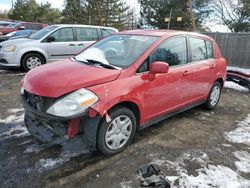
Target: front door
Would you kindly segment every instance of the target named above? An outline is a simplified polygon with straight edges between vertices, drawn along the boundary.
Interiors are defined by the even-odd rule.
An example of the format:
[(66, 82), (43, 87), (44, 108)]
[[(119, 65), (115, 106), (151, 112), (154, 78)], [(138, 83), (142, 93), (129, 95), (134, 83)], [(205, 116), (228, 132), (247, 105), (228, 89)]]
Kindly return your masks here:
[(57, 30), (53, 33), (50, 36), (54, 38), (55, 40), (47, 43), (47, 48), (49, 57), (49, 61), (50, 61), (67, 58), (75, 55), (78, 53), (78, 49), (76, 43), (76, 41), (74, 41), (73, 29), (72, 27), (68, 27), (66, 28), (61, 28)]
[(151, 54), (147, 60), (149, 64), (150, 64), (156, 61), (162, 61), (168, 63), (170, 67), (169, 72), (164, 74), (157, 74), (153, 80), (145, 78), (150, 74), (146, 73), (143, 75), (145, 82), (145, 91), (144, 95), (145, 99), (145, 112), (146, 122), (154, 118), (176, 110), (189, 103), (191, 88), (192, 74), (192, 70), (187, 62), (187, 46), (186, 37), (182, 37), (177, 37), (168, 39), (158, 46), (156, 50)]

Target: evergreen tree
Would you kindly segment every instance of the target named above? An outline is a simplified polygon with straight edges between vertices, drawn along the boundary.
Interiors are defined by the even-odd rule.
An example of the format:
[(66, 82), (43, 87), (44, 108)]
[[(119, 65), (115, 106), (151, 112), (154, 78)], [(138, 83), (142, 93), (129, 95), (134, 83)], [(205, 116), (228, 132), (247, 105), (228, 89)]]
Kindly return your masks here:
[[(143, 28), (144, 27), (164, 29), (168, 29), (168, 22), (165, 22), (165, 18), (170, 18), (170, 13), (172, 9), (170, 24), (170, 29), (185, 30), (192, 30), (192, 23), (190, 14), (189, 9), (190, 7), (187, 0), (153, 0), (155, 1), (147, 0), (138, 0), (141, 6), (139, 26)], [(210, 0), (193, 0), (193, 4), (192, 6), (195, 18), (196, 26), (197, 24), (198, 29), (201, 28), (202, 23), (204, 19), (208, 16), (211, 11), (210, 9), (207, 9), (207, 5)], [(182, 17), (182, 21), (177, 21), (177, 17)]]

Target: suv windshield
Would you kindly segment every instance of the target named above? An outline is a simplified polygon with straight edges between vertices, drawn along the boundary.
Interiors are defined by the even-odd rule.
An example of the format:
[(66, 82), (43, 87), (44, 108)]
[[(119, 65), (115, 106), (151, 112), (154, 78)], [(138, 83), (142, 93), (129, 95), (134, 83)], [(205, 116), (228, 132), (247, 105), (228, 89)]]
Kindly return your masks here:
[(59, 26), (49, 26), (47, 27), (46, 27), (31, 35), (28, 37), (31, 39), (37, 40), (42, 38), (46, 35), (53, 30)]
[[(98, 61), (102, 63), (111, 65), (117, 67), (122, 68), (126, 68), (128, 67), (136, 61), (159, 37), (152, 36), (136, 35), (112, 35), (96, 43), (82, 52), (82, 53), (74, 58), (78, 61), (82, 61), (91, 60)], [(92, 51), (91, 53), (89, 52)]]

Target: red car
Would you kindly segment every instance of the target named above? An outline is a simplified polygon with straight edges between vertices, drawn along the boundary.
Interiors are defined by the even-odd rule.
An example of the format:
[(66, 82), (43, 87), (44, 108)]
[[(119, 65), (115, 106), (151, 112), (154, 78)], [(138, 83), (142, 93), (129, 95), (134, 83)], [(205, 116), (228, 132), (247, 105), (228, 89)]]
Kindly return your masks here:
[(195, 33), (177, 31), (155, 30), (137, 30), (123, 32), (109, 36), (97, 42), (86, 49), (80, 54), (73, 58), (44, 65), (28, 72), (21, 83), (21, 95), (24, 107), (26, 109), (25, 122), (30, 134), (44, 142), (56, 144), (75, 141), (74, 147), (80, 143), (87, 143), (107, 155), (117, 154), (123, 150), (131, 141), (136, 131), (158, 122), (173, 115), (199, 105), (204, 105), (209, 109), (213, 109), (218, 103), (226, 76), (226, 61), (222, 56), (218, 47), (214, 40), (207, 36)]

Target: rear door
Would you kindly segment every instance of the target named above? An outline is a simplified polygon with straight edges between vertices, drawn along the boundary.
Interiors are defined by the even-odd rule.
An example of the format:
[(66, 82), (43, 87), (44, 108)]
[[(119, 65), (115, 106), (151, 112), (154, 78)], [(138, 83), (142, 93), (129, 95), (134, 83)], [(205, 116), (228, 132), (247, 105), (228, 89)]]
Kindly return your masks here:
[[(170, 67), (169, 72), (165, 74), (157, 74), (154, 80), (146, 79), (144, 78), (145, 82), (145, 113), (146, 121), (151, 119), (165, 114), (176, 110), (183, 106), (187, 105), (189, 103), (191, 87), (192, 75), (192, 71), (187, 63), (187, 48), (186, 37), (181, 36), (177, 37), (168, 39), (159, 46), (157, 48), (147, 60), (149, 64), (158, 61), (162, 61), (168, 63)], [(140, 67), (139, 71), (145, 69), (145, 63)], [(147, 77), (150, 74), (145, 73), (144, 77)]]
[(55, 41), (49, 42), (47, 42), (47, 47), (49, 59), (50, 61), (60, 59), (62, 59), (74, 56), (75, 55), (78, 53), (78, 49), (75, 41), (74, 40), (73, 28), (71, 27), (64, 27), (66, 28), (61, 28), (49, 35), (52, 37), (54, 37)]
[(209, 91), (211, 83), (214, 78), (214, 69), (216, 65), (216, 61), (213, 57), (213, 54), (212, 43), (201, 38), (199, 38), (189, 37), (190, 50), (191, 60), (190, 64), (191, 64), (193, 71), (193, 78), (191, 92), (191, 102), (202, 100), (205, 100)]
[(98, 33), (97, 28), (85, 27), (77, 27), (75, 28), (76, 38), (76, 43), (77, 53), (79, 53), (84, 49), (99, 39), (99, 37)]

